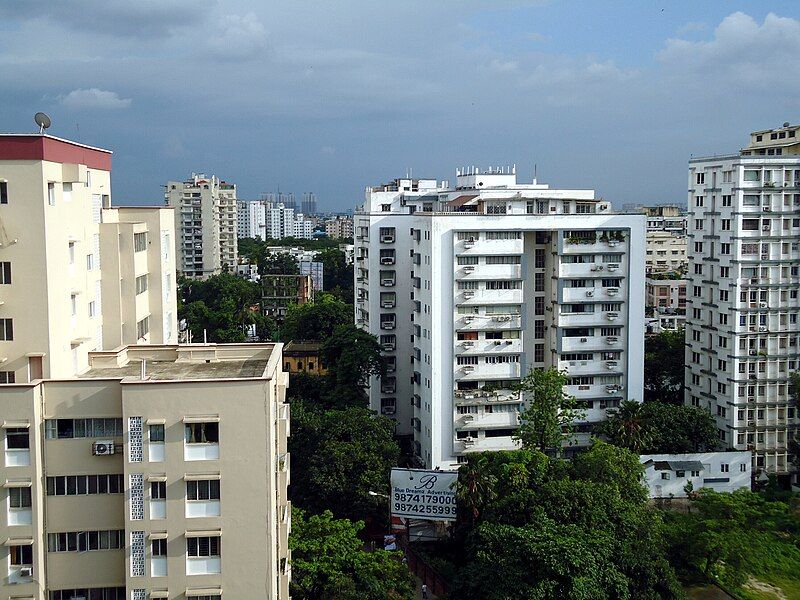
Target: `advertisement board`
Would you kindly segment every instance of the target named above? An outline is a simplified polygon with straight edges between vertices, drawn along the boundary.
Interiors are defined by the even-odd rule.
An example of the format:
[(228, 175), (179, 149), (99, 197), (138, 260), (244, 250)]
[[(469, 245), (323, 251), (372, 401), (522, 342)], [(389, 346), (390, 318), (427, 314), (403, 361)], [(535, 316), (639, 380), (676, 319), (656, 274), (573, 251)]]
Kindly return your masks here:
[(457, 472), (453, 471), (435, 471), (393, 468), (391, 474), (391, 512), (393, 516), (416, 519), (439, 521), (456, 521), (456, 512), (455, 483), (458, 477)]

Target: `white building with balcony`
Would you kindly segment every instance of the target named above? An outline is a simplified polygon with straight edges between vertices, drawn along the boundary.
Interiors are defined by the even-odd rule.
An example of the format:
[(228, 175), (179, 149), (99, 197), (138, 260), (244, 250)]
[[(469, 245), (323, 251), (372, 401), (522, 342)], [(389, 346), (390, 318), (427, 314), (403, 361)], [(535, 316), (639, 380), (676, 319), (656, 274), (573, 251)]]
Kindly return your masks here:
[(372, 408), (397, 419), (397, 433), (409, 437), (420, 465), (449, 468), (464, 460), (469, 452), (512, 448), (524, 399), (510, 388), (533, 368), (554, 366), (569, 373), (567, 392), (576, 396), (587, 415), (578, 425), (578, 442), (587, 442), (592, 423), (604, 419), (606, 410), (627, 399), (642, 400), (645, 216), (613, 214), (609, 203), (596, 199), (593, 190), (554, 190), (540, 183), (517, 183), (515, 169), (458, 170), (456, 187), (430, 180), (401, 179), (367, 190), (365, 206), (355, 214), (356, 323), (379, 337), (392, 371), (386, 379), (374, 382), (370, 391)]
[(751, 134), (751, 144), (737, 154), (690, 159), (689, 166), (689, 260), (686, 332), (686, 402), (709, 410), (716, 418), (720, 439), (730, 449), (753, 451), (755, 474), (765, 470), (785, 478), (793, 470), (787, 446), (797, 432), (798, 420), (790, 389), (790, 375), (798, 369), (800, 258), (800, 126), (787, 126)]

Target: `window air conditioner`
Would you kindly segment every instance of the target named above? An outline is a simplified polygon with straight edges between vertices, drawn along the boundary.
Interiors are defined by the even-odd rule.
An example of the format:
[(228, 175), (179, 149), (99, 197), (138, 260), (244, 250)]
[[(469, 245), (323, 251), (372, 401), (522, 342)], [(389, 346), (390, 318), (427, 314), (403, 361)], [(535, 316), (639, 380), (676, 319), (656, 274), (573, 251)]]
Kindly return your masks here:
[(19, 571), (19, 576), (22, 577), (32, 577), (33, 575), (33, 568), (31, 567), (21, 567)]

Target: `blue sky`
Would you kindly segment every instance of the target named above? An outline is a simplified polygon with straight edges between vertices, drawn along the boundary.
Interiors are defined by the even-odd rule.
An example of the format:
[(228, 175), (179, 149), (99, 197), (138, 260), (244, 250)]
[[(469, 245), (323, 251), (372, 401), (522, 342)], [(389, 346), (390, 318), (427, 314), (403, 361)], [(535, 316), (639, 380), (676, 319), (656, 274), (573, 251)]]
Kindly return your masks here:
[(33, 131), (32, 113), (45, 109), (53, 118), (52, 134), (115, 150), (112, 197), (117, 204), (161, 202), (163, 182), (200, 170), (239, 183), (240, 198), (270, 191), (316, 192), (322, 209), (344, 210), (363, 200), (363, 187), (404, 175), (410, 167), (415, 175), (453, 180), (455, 166), (517, 164), (520, 179), (529, 179), (536, 163), (540, 181), (559, 187), (591, 187), (614, 203), (685, 201), (687, 159), (692, 154), (731, 152), (746, 143), (748, 132), (799, 120), (797, 100), (800, 90), (800, 3), (794, 1), (621, 1), (494, 0), (314, 1), (248, 2), (228, 0), (71, 0), (0, 0), (0, 131)]

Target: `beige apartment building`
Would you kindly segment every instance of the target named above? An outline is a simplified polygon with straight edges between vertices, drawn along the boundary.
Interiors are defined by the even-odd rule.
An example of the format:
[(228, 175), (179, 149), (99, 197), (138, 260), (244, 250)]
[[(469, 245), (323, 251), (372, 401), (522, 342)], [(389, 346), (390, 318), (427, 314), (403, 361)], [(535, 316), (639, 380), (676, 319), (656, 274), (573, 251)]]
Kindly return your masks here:
[(166, 186), (165, 205), (175, 208), (175, 229), (177, 233), (175, 244), (179, 270), (187, 277), (204, 278), (221, 273), (225, 270), (235, 271), (237, 258), (237, 207), (236, 186), (225, 182), (214, 176), (207, 177), (203, 174), (193, 173), (191, 178), (183, 182), (169, 181)]
[(688, 268), (687, 249), (687, 237), (679, 233), (668, 231), (646, 231), (646, 251), (645, 264), (647, 273), (659, 273), (677, 271), (684, 271)]
[(287, 497), (289, 478), (289, 407), (284, 401), (289, 375), (282, 370), (281, 344), (135, 345), (88, 355), (88, 370), (76, 379), (51, 378), (3, 386), (2, 434), (5, 442), (0, 477), (6, 510), (0, 513), (0, 535), (6, 572), (0, 581), (0, 598), (47, 600), (105, 599), (145, 600), (151, 598), (204, 600), (288, 599), (290, 507)]
[(69, 377), (88, 368), (88, 352), (125, 344), (177, 342), (177, 315), (174, 273), (174, 219), (171, 210), (157, 207), (111, 207), (111, 152), (43, 134), (0, 134), (0, 383), (26, 382), (48, 377)]

